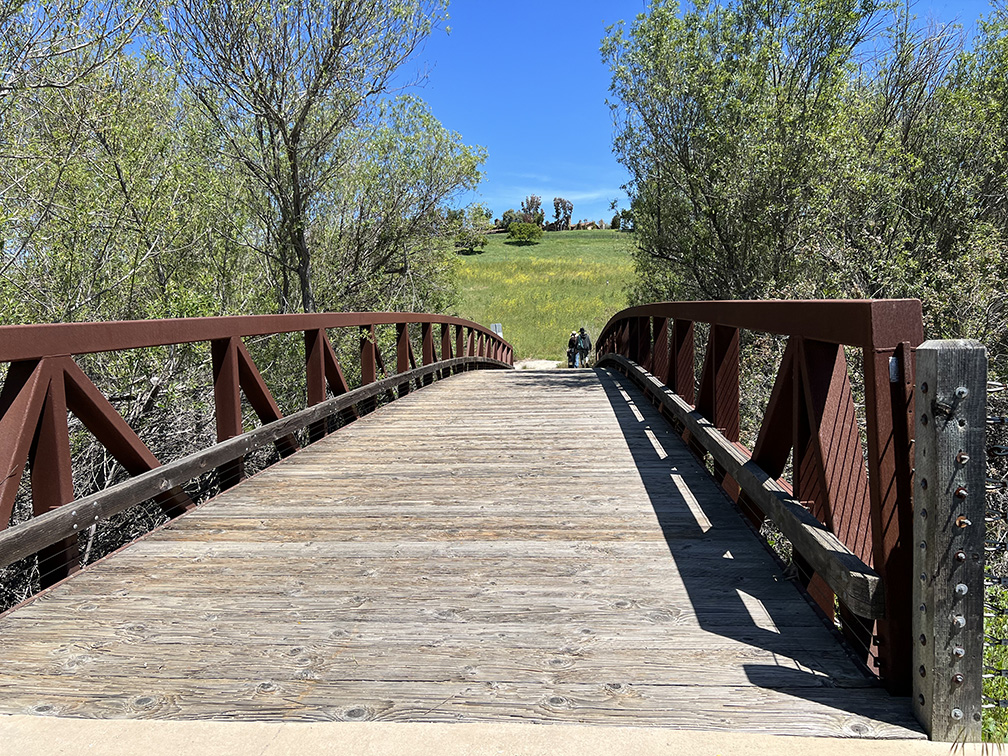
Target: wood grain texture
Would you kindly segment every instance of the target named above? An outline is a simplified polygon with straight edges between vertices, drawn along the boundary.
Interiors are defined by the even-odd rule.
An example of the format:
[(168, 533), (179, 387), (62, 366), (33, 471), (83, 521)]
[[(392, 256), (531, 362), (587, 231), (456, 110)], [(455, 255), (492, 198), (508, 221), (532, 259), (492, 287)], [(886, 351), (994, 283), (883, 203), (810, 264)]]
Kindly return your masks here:
[(657, 412), (637, 391), (604, 371), (465, 373), (413, 393), (293, 455), (0, 619), (0, 712), (72, 716), (200, 719), (580, 722), (849, 737), (922, 738), (905, 698), (893, 698), (870, 683)]
[(927, 341), (917, 349), (915, 444), (914, 557), (913, 611), (913, 709), (933, 739), (946, 742), (977, 742), (981, 741), (982, 685), (984, 638), (984, 550), (986, 503), (984, 492), (987, 473), (986, 427), (987, 413), (987, 356), (985, 347), (977, 341)]

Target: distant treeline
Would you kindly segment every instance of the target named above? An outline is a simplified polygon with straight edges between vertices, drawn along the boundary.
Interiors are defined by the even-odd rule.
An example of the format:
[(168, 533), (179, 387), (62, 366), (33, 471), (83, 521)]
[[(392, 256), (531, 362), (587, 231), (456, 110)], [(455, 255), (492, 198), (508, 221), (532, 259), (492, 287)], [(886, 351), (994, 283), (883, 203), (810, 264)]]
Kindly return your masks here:
[(1005, 273), (1008, 232), (1008, 15), (1001, 5), (968, 36), (958, 27), (919, 23), (904, 7), (868, 0), (699, 3), (684, 11), (676, 3), (656, 0), (633, 23), (611, 27), (601, 51), (612, 72), (611, 102), (616, 124), (615, 150), (631, 175), (632, 212), (638, 239), (635, 300), (794, 297), (919, 297), (923, 302), (929, 337), (977, 337), (1001, 355), (1006, 351)]

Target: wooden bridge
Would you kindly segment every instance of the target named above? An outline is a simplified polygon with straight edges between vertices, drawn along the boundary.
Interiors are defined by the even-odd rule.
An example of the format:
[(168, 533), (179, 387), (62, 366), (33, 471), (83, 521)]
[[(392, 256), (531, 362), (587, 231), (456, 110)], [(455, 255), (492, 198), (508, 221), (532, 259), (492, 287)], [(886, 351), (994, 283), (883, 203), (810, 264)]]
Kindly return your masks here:
[[(739, 305), (722, 305), (720, 323), (705, 310), (621, 313), (599, 337), (600, 365), (594, 370), (510, 371), (511, 353), (507, 342), (471, 323), (432, 316), (367, 314), (178, 322), (130, 330), (131, 324), (0, 328), (0, 358), (12, 362), (0, 402), (0, 448), (13, 472), (0, 488), (0, 516), (9, 521), (24, 464), (29, 463), (36, 516), (0, 533), (2, 565), (37, 553), (40, 574), (75, 555), (44, 591), (0, 617), (0, 714), (93, 718), (281, 721), (558, 722), (817, 736), (915, 739), (926, 737), (912, 707), (899, 604), (901, 543), (877, 512), (878, 469), (901, 466), (890, 401), (888, 360), (919, 344), (919, 304), (896, 303), (885, 335), (876, 303), (856, 303), (868, 319), (867, 339), (897, 339), (887, 353), (869, 343), (864, 365), (883, 364), (890, 430), (869, 419), (869, 433), (890, 435), (881, 451), (869, 437), (866, 467), (854, 415), (842, 419), (852, 396), (843, 350), (792, 334), (753, 455), (738, 443)], [(212, 344), (219, 444), (161, 466), (68, 355), (201, 340)], [(241, 338), (284, 331), (305, 333), (309, 407), (283, 418)], [(78, 534), (95, 521), (154, 497), (175, 519), (125, 548), (75, 573)], [(117, 485), (75, 500), (67, 439), (68, 407), (134, 475)], [(361, 329), (361, 388), (350, 390), (326, 331), (334, 327)], [(753, 527), (770, 516), (794, 545), (795, 565), (785, 569)], [(696, 407), (692, 407), (693, 321), (713, 324)], [(197, 507), (188, 499), (187, 481), (215, 467), (226, 490)], [(244, 454), (270, 443), (287, 458), (240, 482)], [(788, 333), (768, 320), (789, 314), (741, 307), (753, 331)], [(377, 328), (395, 328), (395, 373), (386, 372)], [(772, 434), (787, 404), (800, 443)], [(264, 424), (242, 433), (241, 391)], [(773, 467), (795, 447), (795, 486)], [(812, 414), (790, 400), (794, 385), (808, 387)], [(332, 417), (356, 418), (335, 432), (325, 434)], [(771, 470), (753, 485), (756, 458)], [(299, 450), (301, 428), (315, 441)], [(899, 484), (879, 492), (898, 501)], [(833, 345), (851, 341), (837, 330)]]

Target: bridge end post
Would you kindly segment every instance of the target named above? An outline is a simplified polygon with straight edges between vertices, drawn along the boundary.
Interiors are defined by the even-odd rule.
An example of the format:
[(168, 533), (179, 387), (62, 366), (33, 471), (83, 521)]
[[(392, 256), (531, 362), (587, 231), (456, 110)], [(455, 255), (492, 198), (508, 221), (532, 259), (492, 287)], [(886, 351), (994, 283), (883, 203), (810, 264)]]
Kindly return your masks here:
[(952, 742), (977, 742), (981, 740), (982, 705), (986, 448), (985, 444), (987, 359), (985, 347), (976, 341), (928, 341), (917, 348), (916, 390), (914, 511), (913, 522), (913, 710), (932, 740)]

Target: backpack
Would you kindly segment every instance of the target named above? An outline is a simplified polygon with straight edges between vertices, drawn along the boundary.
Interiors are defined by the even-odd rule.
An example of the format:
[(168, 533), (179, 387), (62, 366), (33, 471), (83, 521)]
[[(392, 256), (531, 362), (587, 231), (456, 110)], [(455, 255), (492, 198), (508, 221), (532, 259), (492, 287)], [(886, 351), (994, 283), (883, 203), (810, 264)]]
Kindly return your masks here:
[(585, 351), (589, 351), (592, 345), (590, 337), (587, 332), (586, 332), (579, 337), (582, 345), (582, 347)]

